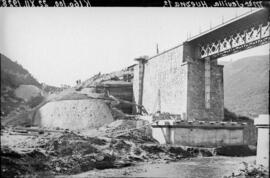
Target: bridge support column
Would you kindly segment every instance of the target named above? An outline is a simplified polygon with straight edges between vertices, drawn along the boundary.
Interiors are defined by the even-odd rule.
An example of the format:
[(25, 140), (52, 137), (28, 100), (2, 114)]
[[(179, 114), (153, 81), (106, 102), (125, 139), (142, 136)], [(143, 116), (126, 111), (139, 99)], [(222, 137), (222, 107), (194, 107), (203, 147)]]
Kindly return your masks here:
[(259, 117), (255, 119), (254, 125), (258, 128), (258, 136), (257, 147), (257, 151), (256, 164), (258, 165), (262, 165), (268, 168), (269, 168), (269, 115), (259, 115)]
[[(138, 63), (139, 69), (139, 91), (138, 96), (139, 94), (138, 99), (138, 105), (142, 105), (143, 103), (143, 89), (144, 73), (144, 67), (146, 60), (145, 58), (137, 58), (134, 60), (138, 61), (139, 65)], [(138, 107), (138, 113), (141, 114), (142, 112), (142, 108), (140, 107)]]
[(211, 90), (210, 92), (211, 88), (211, 64), (210, 57), (206, 57), (205, 60), (205, 107), (206, 109), (210, 109), (210, 100), (211, 98), (210, 99), (211, 95), (210, 97)]

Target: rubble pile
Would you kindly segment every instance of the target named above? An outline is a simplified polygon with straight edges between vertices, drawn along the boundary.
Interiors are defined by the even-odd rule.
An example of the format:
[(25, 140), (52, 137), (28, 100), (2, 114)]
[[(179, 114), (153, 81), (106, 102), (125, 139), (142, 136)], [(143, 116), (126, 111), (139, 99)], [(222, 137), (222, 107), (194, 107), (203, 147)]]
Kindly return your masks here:
[(50, 170), (50, 168), (48, 164), (48, 157), (47, 157), (41, 152), (37, 150), (33, 150), (25, 152), (26, 153), (18, 152), (16, 151), (7, 146), (2, 146), (1, 144), (1, 175), (4, 177), (17, 177), (23, 175), (27, 175), (32, 174), (30, 175), (45, 174), (49, 174)]
[(248, 177), (268, 178), (269, 176), (269, 168), (265, 167), (261, 165), (251, 164), (246, 163), (248, 162), (242, 162), (241, 167), (238, 171), (232, 173), (232, 175), (228, 176), (225, 177), (228, 178), (238, 178), (245, 177), (250, 178)]
[(181, 115), (173, 114), (165, 112), (162, 113), (158, 112), (153, 115), (153, 119), (154, 121), (163, 120), (179, 120), (183, 119), (181, 117)]
[[(27, 175), (63, 175), (81, 173), (96, 168), (96, 169), (117, 168), (131, 165), (139, 161), (173, 161), (192, 156), (192, 155), (180, 147), (162, 146), (158, 144), (152, 139), (144, 140), (144, 143), (135, 142), (126, 137), (107, 137), (102, 136), (96, 137), (91, 137), (78, 132), (75, 132), (67, 130), (45, 130), (37, 132), (33, 129), (27, 132), (23, 132), (22, 128), (16, 131), (8, 128), (3, 129), (1, 139), (1, 156), (2, 165), (1, 172), (4, 177)], [(133, 138), (134, 141), (139, 136)], [(139, 139), (142, 141), (144, 137)]]
[(103, 83), (107, 81), (126, 81), (130, 82), (131, 78), (133, 78), (133, 71), (128, 69), (124, 69), (124, 70), (119, 71), (106, 74), (100, 74), (102, 73), (97, 74), (85, 81), (81, 83), (76, 86), (77, 89), (90, 87), (98, 85)]
[(132, 141), (138, 143), (150, 142), (151, 143), (159, 143), (154, 139), (152, 137), (151, 132), (151, 128), (150, 123), (146, 121), (140, 120), (137, 118), (133, 119), (135, 120), (126, 119), (122, 120), (117, 120), (100, 128), (99, 127), (99, 132), (104, 133), (102, 134), (107, 136), (107, 137), (123, 139)]

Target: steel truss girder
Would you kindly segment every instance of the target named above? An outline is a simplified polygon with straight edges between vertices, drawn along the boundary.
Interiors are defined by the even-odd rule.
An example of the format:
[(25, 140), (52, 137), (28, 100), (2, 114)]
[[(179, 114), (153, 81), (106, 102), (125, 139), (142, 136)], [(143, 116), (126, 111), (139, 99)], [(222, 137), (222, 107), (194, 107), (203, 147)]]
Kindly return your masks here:
[(207, 57), (216, 58), (222, 57), (231, 54), (238, 52), (255, 47), (265, 44), (270, 42), (270, 22), (268, 21), (266, 25), (261, 24), (250, 28), (247, 30), (243, 31), (239, 33), (236, 33), (228, 37), (226, 37), (221, 40), (201, 46), (200, 47), (200, 58), (202, 59)]

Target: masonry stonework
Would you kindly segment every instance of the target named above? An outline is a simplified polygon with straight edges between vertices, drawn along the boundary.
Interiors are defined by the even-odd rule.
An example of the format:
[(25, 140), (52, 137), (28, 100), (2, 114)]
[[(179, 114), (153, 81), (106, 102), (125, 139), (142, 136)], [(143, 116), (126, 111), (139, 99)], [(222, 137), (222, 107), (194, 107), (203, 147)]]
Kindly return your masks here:
[(211, 70), (211, 102), (210, 104), (211, 106), (208, 118), (210, 119), (208, 120), (215, 120), (222, 121), (224, 118), (224, 94), (223, 71), (223, 66), (221, 65), (217, 65), (217, 60), (213, 60), (214, 64), (210, 66), (212, 67)]
[(205, 76), (204, 74), (205, 70), (204, 66), (205, 60), (194, 60), (188, 63), (188, 109), (187, 107), (188, 112), (188, 118), (191, 120), (205, 120), (214, 121), (212, 120), (222, 121), (224, 117), (223, 118), (224, 113), (223, 84), (223, 66), (217, 65), (216, 60), (212, 60), (210, 64), (210, 107), (206, 109), (205, 92)]
[[(216, 59), (210, 59), (210, 107), (206, 107), (205, 92), (205, 59), (199, 59), (194, 47), (186, 43), (157, 55), (147, 60), (144, 65), (143, 90), (142, 104), (150, 114), (158, 111), (181, 115), (181, 119), (188, 120), (205, 120), (212, 121), (214, 120), (219, 121), (223, 120), (224, 99), (223, 98), (223, 66), (218, 65)], [(135, 101), (138, 103), (139, 91), (139, 69), (138, 65), (134, 67), (134, 74), (133, 85)]]
[(189, 62), (188, 67), (188, 101), (187, 99), (188, 106), (187, 104), (188, 118), (190, 120), (203, 120), (203, 119), (208, 116), (205, 116), (205, 91), (204, 66), (204, 61), (196, 60), (194, 60)]
[(187, 65), (183, 61), (183, 46), (179, 46), (175, 48), (162, 54), (156, 56), (150, 59), (145, 63), (144, 74), (143, 100), (143, 104), (147, 111), (151, 113), (154, 113), (158, 111), (163, 112), (168, 112), (174, 114), (180, 114), (184, 120), (186, 118), (186, 114), (187, 88)]

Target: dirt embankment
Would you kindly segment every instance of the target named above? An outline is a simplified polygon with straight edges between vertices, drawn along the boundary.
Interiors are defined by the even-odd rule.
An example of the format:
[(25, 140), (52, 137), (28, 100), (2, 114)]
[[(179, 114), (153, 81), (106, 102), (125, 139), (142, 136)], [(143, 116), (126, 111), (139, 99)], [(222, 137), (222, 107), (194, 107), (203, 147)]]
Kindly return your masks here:
[(138, 130), (130, 133), (113, 137), (109, 135), (92, 137), (82, 133), (65, 130), (57, 130), (41, 132), (25, 132), (21, 130), (20, 132), (15, 132), (10, 129), (5, 128), (2, 132), (1, 141), (1, 160), (2, 164), (1, 169), (1, 174), (5, 177), (14, 177), (24, 175), (35, 175), (39, 176), (58, 175), (67, 175), (76, 174), (94, 169), (118, 168), (132, 165), (137, 162), (150, 161), (167, 162), (179, 160), (184, 158), (196, 156), (200, 155), (205, 156), (210, 156), (213, 154), (204, 150), (199, 150), (196, 152), (178, 147), (159, 145), (152, 137), (142, 136)]

